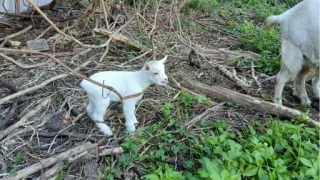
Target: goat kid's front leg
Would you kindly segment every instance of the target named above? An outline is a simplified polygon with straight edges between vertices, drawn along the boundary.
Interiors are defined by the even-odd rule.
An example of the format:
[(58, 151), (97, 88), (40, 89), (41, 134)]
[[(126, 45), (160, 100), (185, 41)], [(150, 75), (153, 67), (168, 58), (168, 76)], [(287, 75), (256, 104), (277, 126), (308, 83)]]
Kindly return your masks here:
[(136, 104), (134, 100), (130, 99), (129, 100), (123, 101), (123, 111), (125, 118), (125, 125), (128, 132), (135, 132), (136, 129), (134, 124), (138, 122), (135, 115), (135, 104)]

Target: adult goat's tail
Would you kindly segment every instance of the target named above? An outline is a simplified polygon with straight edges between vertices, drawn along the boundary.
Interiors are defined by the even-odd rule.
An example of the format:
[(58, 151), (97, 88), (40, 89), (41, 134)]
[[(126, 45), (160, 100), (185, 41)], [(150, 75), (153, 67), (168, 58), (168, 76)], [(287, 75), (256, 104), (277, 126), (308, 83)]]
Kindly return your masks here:
[(264, 22), (264, 26), (268, 29), (269, 28), (275, 27), (273, 26), (280, 24), (283, 18), (283, 14), (279, 14), (281, 15), (273, 15), (266, 18)]

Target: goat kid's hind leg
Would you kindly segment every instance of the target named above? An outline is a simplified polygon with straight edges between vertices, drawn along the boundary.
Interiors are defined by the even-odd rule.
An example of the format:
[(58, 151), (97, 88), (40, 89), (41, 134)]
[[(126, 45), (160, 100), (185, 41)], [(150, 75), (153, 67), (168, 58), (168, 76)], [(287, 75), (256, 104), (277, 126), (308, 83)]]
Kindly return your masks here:
[(138, 122), (135, 115), (135, 102), (136, 101), (128, 99), (130, 100), (123, 101), (123, 111), (125, 118), (125, 123), (126, 129), (130, 132), (134, 132), (136, 129), (134, 124)]
[(106, 136), (110, 136), (113, 134), (109, 126), (104, 123), (104, 115), (106, 112), (106, 110), (110, 104), (110, 99), (108, 98), (101, 101), (90, 101), (87, 107), (87, 112), (91, 119), (92, 120), (93, 120), (101, 132)]

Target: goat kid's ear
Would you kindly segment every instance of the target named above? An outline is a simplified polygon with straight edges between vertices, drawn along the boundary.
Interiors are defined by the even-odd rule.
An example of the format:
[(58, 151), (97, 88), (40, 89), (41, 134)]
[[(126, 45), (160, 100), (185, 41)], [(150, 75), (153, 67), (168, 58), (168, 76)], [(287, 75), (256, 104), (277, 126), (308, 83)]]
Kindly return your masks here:
[(160, 62), (164, 64), (166, 62), (168, 55), (166, 55), (163, 59), (159, 60)]
[(150, 70), (150, 66), (147, 64), (145, 64), (145, 70), (148, 71)]

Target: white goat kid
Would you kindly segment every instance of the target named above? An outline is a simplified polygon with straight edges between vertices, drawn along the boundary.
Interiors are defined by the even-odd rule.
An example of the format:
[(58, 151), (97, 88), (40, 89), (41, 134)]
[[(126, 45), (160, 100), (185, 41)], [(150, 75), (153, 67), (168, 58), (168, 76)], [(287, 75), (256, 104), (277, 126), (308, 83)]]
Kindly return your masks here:
[(310, 106), (311, 102), (308, 97), (305, 87), (306, 80), (312, 79), (314, 97), (319, 98), (320, 96), (319, 52), (319, 0), (304, 0), (280, 15), (269, 16), (265, 21), (267, 27), (271, 27), (277, 24), (280, 24), (282, 28), (281, 49), (282, 62), (281, 69), (277, 76), (277, 82), (273, 102), (282, 105), (282, 94), (285, 83), (289, 80), (295, 80), (295, 94), (299, 97), (302, 104)]
[[(157, 85), (164, 86), (168, 83), (168, 79), (165, 73), (165, 67), (164, 63), (168, 60), (166, 55), (164, 58), (160, 60), (152, 61), (145, 63), (141, 70), (132, 72), (128, 71), (108, 71), (100, 72), (93, 74), (90, 78), (101, 83), (111, 86), (119, 92), (123, 97), (143, 92), (151, 85), (155, 84)], [(102, 87), (94, 84), (86, 80), (83, 80), (80, 85), (86, 92), (89, 98), (89, 102), (86, 108), (87, 113), (91, 119), (95, 122), (97, 126), (103, 134), (107, 136), (111, 136), (112, 132), (108, 125), (104, 123), (104, 116), (108, 107), (112, 101), (121, 101), (120, 97), (113, 92), (107, 89), (103, 89), (103, 94), (102, 91)], [(125, 118), (125, 126), (129, 132), (135, 132), (135, 125), (133, 124), (138, 123), (135, 114), (135, 105), (142, 99), (143, 93), (140, 96), (128, 99), (122, 101), (123, 106), (123, 110)]]

